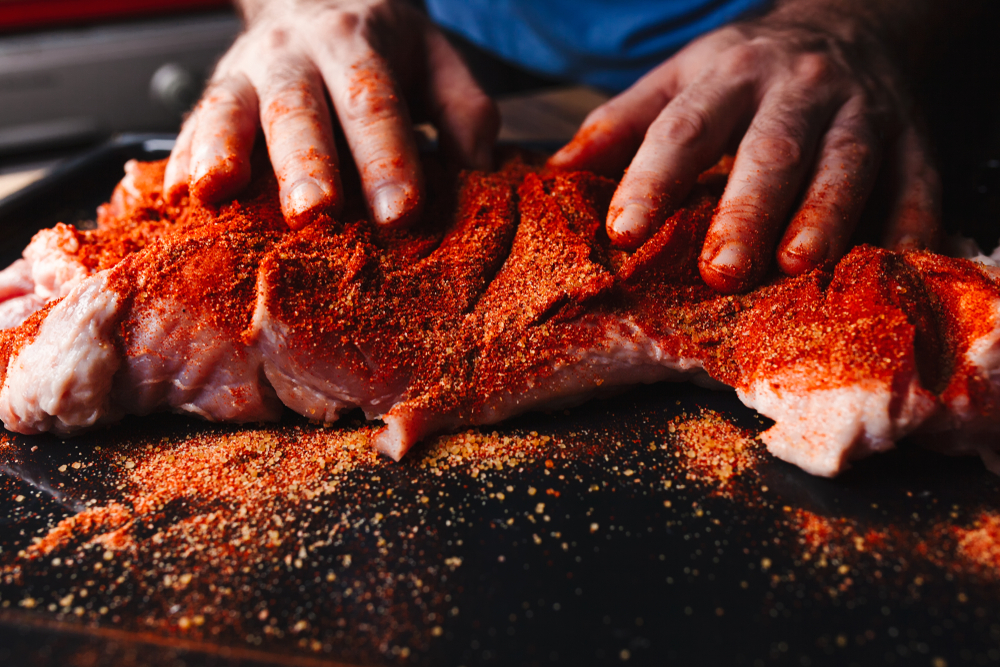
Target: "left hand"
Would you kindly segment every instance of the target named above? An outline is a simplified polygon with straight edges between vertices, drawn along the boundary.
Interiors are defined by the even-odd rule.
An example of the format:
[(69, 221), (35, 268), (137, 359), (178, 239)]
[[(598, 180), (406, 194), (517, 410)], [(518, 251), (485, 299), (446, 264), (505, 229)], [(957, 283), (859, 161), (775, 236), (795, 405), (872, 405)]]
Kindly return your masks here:
[(700, 254), (700, 273), (708, 285), (727, 294), (751, 288), (766, 275), (776, 243), (778, 266), (792, 276), (836, 261), (843, 255), (883, 162), (888, 161), (895, 195), (882, 239), (889, 248), (934, 248), (939, 235), (940, 183), (922, 135), (915, 123), (905, 81), (887, 46), (874, 39), (847, 40), (837, 35), (866, 33), (828, 25), (829, 13), (811, 28), (806, 17), (792, 22), (766, 17), (754, 22), (725, 27), (699, 39), (639, 80), (635, 85), (590, 114), (572, 142), (551, 158), (550, 166), (615, 173), (629, 166), (612, 200), (607, 221), (608, 235), (617, 246), (634, 249), (649, 237), (684, 200), (699, 175), (740, 140), (733, 169)]

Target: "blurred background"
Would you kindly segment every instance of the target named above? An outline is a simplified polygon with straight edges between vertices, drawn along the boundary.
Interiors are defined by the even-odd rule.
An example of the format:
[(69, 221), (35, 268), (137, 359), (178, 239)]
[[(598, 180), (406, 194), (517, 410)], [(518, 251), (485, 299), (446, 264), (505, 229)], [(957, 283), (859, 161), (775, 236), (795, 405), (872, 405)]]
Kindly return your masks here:
[(198, 97), (211, 68), (239, 32), (240, 22), (227, 0), (0, 0), (0, 176), (9, 175), (1, 182), (8, 191), (34, 179), (62, 157), (84, 150), (119, 132), (143, 131), (175, 132), (183, 114)]

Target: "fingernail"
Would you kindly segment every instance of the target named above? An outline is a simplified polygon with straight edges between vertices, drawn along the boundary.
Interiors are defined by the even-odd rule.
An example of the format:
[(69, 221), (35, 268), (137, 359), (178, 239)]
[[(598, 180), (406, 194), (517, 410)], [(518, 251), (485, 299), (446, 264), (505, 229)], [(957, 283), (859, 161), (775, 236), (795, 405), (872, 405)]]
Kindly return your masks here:
[(624, 208), (612, 222), (611, 227), (617, 245), (630, 246), (638, 245), (644, 238), (646, 229), (649, 223), (649, 211), (646, 207), (636, 204), (630, 204)]
[(311, 179), (307, 179), (300, 182), (293, 187), (287, 198), (287, 209), (289, 214), (295, 216), (305, 213), (322, 203), (325, 198), (325, 193), (318, 183)]
[(736, 241), (731, 241), (722, 246), (711, 261), (711, 269), (732, 278), (742, 278), (751, 262), (750, 249), (743, 243)]
[(383, 187), (375, 196), (372, 209), (376, 224), (384, 225), (394, 223), (402, 217), (411, 206), (409, 197), (406, 190), (400, 185), (392, 184)]
[(810, 263), (822, 263), (826, 258), (829, 247), (827, 235), (819, 229), (813, 228), (807, 228), (799, 231), (786, 247), (784, 251)]

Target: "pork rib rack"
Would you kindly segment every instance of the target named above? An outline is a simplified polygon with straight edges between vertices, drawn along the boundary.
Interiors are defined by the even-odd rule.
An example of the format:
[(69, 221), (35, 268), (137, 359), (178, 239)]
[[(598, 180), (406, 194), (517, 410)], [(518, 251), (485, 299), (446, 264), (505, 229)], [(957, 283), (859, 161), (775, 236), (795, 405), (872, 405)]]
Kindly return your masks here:
[(993, 270), (970, 261), (921, 252), (894, 253), (862, 245), (831, 270), (773, 280), (749, 294), (723, 297), (699, 279), (695, 255), (727, 175), (720, 169), (706, 173), (687, 202), (642, 249), (630, 254), (610, 248), (601, 228), (614, 183), (587, 173), (543, 173), (515, 163), (495, 174), (467, 173), (455, 180), (438, 179), (424, 222), (408, 233), (382, 230), (369, 223), (358, 205), (335, 220), (324, 218), (295, 233), (282, 223), (274, 178), (264, 170), (238, 200), (215, 210), (192, 202), (169, 206), (160, 195), (164, 163), (130, 163), (110, 202), (99, 209), (97, 229), (86, 231), (63, 225), (40, 232), (17, 262), (0, 274), (0, 419), (12, 432), (68, 434), (133, 415), (170, 410), (236, 422), (277, 419), (284, 408), (330, 422), (353, 407), (386, 422), (377, 439), (378, 450), (397, 460), (427, 434), (471, 424), (490, 424), (526, 410), (570, 404), (631, 384), (688, 380), (733, 387), (742, 401), (777, 422), (763, 437), (772, 453), (817, 475), (836, 475), (853, 460), (887, 449), (910, 433), (939, 434), (953, 452), (980, 452), (990, 461), (1000, 429), (1000, 290)]

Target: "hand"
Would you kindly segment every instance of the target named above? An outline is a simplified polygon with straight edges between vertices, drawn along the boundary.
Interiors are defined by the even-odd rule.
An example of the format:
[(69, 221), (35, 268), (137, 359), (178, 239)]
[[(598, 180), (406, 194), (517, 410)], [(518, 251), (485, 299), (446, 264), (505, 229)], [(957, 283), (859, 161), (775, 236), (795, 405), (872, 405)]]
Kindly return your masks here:
[(912, 116), (903, 79), (886, 44), (851, 23), (853, 18), (830, 13), (810, 26), (800, 12), (793, 21), (778, 11), (755, 22), (723, 28), (696, 41), (589, 116), (572, 142), (550, 159), (551, 166), (618, 173), (632, 160), (610, 204), (606, 230), (616, 246), (635, 248), (651, 235), (686, 197), (698, 175), (739, 142), (733, 169), (700, 254), (700, 273), (707, 284), (722, 292), (737, 292), (754, 286), (766, 273), (777, 239), (777, 265), (790, 276), (837, 261), (844, 253), (884, 160), (888, 161), (896, 191), (882, 240), (888, 248), (934, 247), (939, 234), (940, 181)]
[[(423, 184), (409, 111), (427, 116), (437, 127), (442, 147), (465, 165), (488, 168), (500, 121), (494, 103), (482, 92), (449, 42), (419, 10), (393, 0), (332, 0), (253, 2), (244, 0), (247, 28), (219, 63), (199, 104), (184, 122), (166, 169), (164, 189), (175, 200), (186, 192), (203, 201), (218, 202), (233, 196), (250, 181), (250, 156), (258, 128), (262, 128), (279, 185), (282, 213), (292, 229), (304, 226), (321, 210), (336, 211), (343, 198), (334, 133), (342, 130), (355, 162), (373, 221), (383, 225), (405, 225), (418, 214), (423, 198)], [(331, 118), (327, 93), (337, 117)]]

